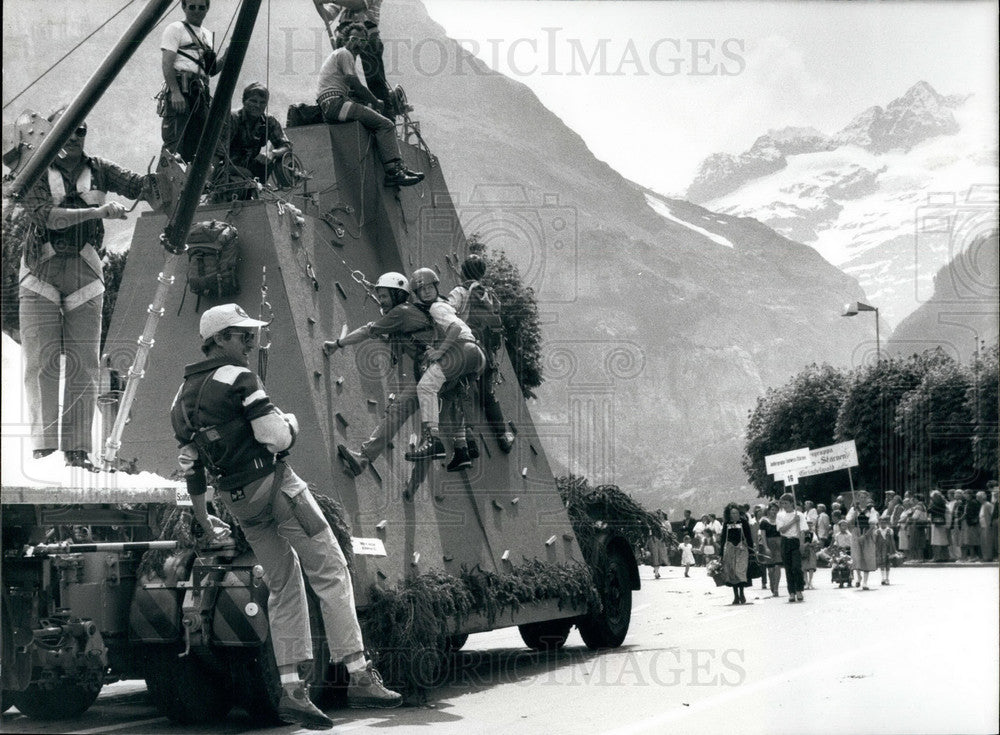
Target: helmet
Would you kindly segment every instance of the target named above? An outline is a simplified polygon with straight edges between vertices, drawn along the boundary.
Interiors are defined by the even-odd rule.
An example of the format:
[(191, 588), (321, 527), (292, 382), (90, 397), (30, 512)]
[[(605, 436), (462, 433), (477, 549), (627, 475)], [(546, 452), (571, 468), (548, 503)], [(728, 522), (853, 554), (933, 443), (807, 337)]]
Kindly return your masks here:
[(465, 259), (461, 266), (461, 271), (463, 278), (471, 280), (479, 280), (485, 275), (486, 269), (486, 264), (482, 257), (476, 254), (472, 254)]
[(409, 282), (403, 274), (396, 272), (386, 272), (380, 276), (375, 284), (375, 288), (380, 288), (397, 289), (409, 293)]
[(440, 279), (436, 272), (429, 268), (419, 268), (413, 272), (410, 279), (411, 289), (414, 293), (423, 286), (431, 284), (438, 284)]

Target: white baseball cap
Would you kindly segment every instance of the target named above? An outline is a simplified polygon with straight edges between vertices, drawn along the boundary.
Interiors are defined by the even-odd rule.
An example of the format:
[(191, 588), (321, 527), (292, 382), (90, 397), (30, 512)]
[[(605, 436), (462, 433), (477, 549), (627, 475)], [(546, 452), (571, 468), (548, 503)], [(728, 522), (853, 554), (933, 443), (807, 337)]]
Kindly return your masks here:
[(238, 327), (254, 328), (264, 326), (268, 323), (266, 322), (250, 318), (243, 308), (234, 303), (229, 303), (210, 308), (203, 313), (200, 320), (199, 332), (203, 341), (227, 328)]

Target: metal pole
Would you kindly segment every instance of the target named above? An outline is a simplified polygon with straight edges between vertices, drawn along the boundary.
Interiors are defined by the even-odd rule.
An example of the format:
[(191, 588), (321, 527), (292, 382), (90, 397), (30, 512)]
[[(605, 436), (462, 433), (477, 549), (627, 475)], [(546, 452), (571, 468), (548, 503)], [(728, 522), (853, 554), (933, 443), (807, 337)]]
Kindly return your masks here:
[(20, 173), (11, 186), (11, 197), (17, 199), (24, 195), (51, 164), (60, 150), (124, 67), (144, 39), (152, 30), (173, 0), (150, 0), (69, 106)]
[(875, 307), (874, 312), (875, 316), (876, 336), (877, 358), (877, 363), (880, 363), (881, 359), (880, 352), (880, 346), (879, 323), (879, 311), (878, 307)]
[(174, 280), (177, 256), (187, 248), (185, 242), (202, 192), (210, 170), (225, 119), (229, 114), (231, 102), (259, 9), (261, 0), (244, 0), (234, 28), (233, 35), (205, 126), (176, 208), (160, 239), (168, 254), (153, 301), (148, 308), (148, 316), (133, 363), (129, 370), (127, 383), (111, 434), (106, 442), (103, 460), (106, 469), (112, 469), (121, 445), (121, 438), (144, 371), (148, 355), (155, 341), (154, 336), (159, 319), (163, 316), (166, 296)]

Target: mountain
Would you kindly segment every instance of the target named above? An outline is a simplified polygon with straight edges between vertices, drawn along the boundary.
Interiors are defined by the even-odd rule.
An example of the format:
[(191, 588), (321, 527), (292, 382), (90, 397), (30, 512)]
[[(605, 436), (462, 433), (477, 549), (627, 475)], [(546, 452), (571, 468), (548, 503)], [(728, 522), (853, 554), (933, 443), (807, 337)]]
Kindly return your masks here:
[(938, 347), (961, 362), (966, 362), (977, 349), (995, 344), (1000, 336), (1000, 244), (997, 229), (980, 231), (968, 246), (939, 271), (933, 282), (933, 291), (929, 299), (900, 323), (886, 344), (890, 354), (907, 355)]
[(843, 129), (829, 136), (813, 129), (791, 128), (769, 132), (757, 139), (751, 149), (736, 156), (719, 152), (705, 159), (686, 195), (713, 210), (759, 219), (787, 237), (813, 246), (828, 260), (856, 278), (889, 324), (896, 324), (928, 298), (934, 276), (967, 242), (938, 243), (929, 248), (923, 219), (928, 208), (937, 209), (949, 201), (958, 220), (966, 216), (964, 208), (997, 207), (997, 102), (964, 95), (942, 95), (925, 82), (920, 82), (884, 107), (875, 106), (859, 114)]
[[(751, 500), (739, 462), (746, 419), (758, 396), (812, 362), (846, 363), (857, 344), (874, 338), (874, 324), (839, 318), (843, 302), (867, 299), (856, 280), (829, 264), (812, 248), (796, 243), (755, 220), (711, 211), (686, 201), (662, 197), (627, 180), (600, 159), (523, 84), (493, 72), (446, 36), (418, 2), (389, 2), (383, 6), (382, 21), (390, 83), (403, 82), (423, 136), (443, 169), (466, 230), (511, 256), (537, 294), (544, 332), (544, 382), (531, 409), (552, 464), (587, 476), (593, 484), (614, 481), (652, 507), (717, 510), (726, 499)], [(91, 114), (88, 147), (109, 152), (120, 162), (143, 169), (159, 142), (151, 97), (159, 87), (156, 43), (146, 40), (112, 95)], [(273, 110), (310, 99), (326, 48), (311, 6), (285, 5), (269, 68), (264, 62), (265, 38), (255, 37), (243, 79), (271, 79)], [(86, 15), (105, 17), (117, 9), (111, 0), (72, 0), (39, 10), (72, 37)], [(22, 40), (5, 46), (4, 53), (46, 60), (35, 21), (11, 16), (4, 32)], [(428, 191), (413, 238), (434, 228), (434, 192)], [(4, 65), (16, 74), (5, 82), (16, 89), (42, 71), (26, 63)], [(233, 5), (213, 2), (209, 22), (221, 29)], [(87, 70), (98, 60), (89, 49), (67, 73)], [(632, 135), (623, 122), (620, 136)]]

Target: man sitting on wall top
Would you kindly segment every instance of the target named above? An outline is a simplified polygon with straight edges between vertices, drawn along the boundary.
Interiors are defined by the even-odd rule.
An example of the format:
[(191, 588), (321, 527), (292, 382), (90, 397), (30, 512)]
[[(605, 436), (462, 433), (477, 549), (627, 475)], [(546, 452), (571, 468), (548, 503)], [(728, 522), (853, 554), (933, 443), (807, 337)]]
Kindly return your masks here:
[(375, 97), (359, 79), (355, 70), (355, 59), (362, 44), (366, 42), (367, 34), (364, 24), (354, 23), (345, 28), (342, 37), (337, 38), (342, 45), (331, 53), (323, 63), (320, 73), (317, 94), (317, 101), (322, 111), (324, 121), (330, 124), (357, 121), (374, 134), (375, 144), (385, 169), (384, 185), (389, 186), (411, 186), (423, 181), (423, 173), (410, 171), (403, 164), (393, 121), (376, 111), (384, 108), (383, 103)]

